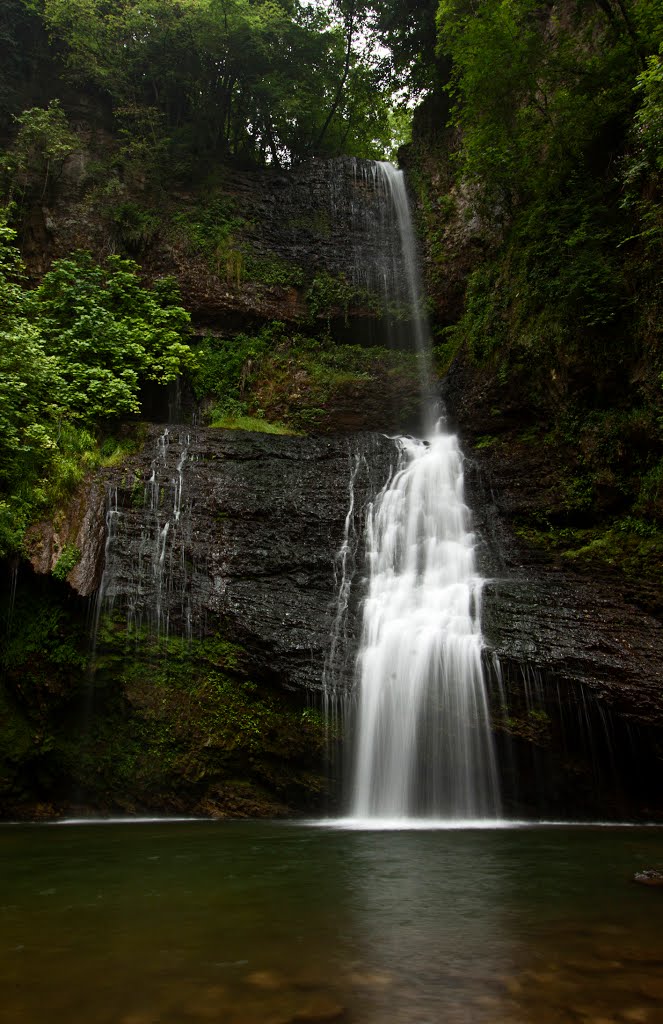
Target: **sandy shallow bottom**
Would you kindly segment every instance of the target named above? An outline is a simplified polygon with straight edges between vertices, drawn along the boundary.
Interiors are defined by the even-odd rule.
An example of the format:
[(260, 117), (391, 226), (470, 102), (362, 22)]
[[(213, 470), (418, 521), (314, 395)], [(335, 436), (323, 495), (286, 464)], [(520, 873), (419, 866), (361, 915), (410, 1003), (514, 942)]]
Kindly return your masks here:
[(0, 1020), (20, 1024), (183, 1024), (206, 1021), (242, 1024), (336, 1021), (359, 1024), (487, 1022), (623, 1022), (663, 1024), (663, 890), (633, 884), (633, 872), (663, 865), (662, 827), (478, 827), (476, 822), (453, 828), (368, 827), (254, 822), (147, 822), (0, 827)]

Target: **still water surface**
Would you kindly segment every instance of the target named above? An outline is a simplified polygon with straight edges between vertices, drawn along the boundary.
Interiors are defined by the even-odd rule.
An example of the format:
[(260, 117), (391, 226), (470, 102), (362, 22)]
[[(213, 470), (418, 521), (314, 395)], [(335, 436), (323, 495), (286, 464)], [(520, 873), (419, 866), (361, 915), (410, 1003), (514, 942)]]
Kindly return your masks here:
[(632, 884), (634, 870), (663, 865), (663, 829), (549, 828), (416, 831), (364, 831), (264, 822), (155, 822), (139, 824), (0, 826), (0, 1020), (13, 1024), (182, 1024), (209, 1021), (231, 1024), (287, 1024), (339, 1020), (347, 1024), (553, 1022), (663, 1024), (663, 891)]

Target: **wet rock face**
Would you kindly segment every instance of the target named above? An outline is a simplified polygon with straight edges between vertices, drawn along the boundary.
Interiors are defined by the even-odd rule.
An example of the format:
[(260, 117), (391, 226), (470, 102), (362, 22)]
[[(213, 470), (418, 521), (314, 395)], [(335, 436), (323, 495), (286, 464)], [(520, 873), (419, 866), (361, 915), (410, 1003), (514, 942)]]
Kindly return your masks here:
[(197, 638), (219, 634), (248, 649), (254, 674), (288, 686), (319, 688), (335, 622), (337, 585), (335, 558), (341, 545), (350, 499), (348, 482), (359, 454), (367, 456), (355, 478), (355, 506), (361, 510), (388, 474), (396, 446), (382, 435), (353, 435), (346, 437), (292, 437), (172, 426), (166, 435), (163, 427), (151, 427), (142, 453), (121, 471), (108, 475), (111, 529), (101, 587), (104, 605), (127, 614), (131, 626)]
[[(248, 657), (247, 675), (260, 686), (316, 691), (322, 686), (325, 664), (333, 650), (333, 685), (345, 690), (352, 686), (364, 573), (362, 538), (366, 504), (379, 492), (397, 459), (396, 445), (384, 435), (361, 433), (343, 436), (295, 437), (173, 426), (151, 425), (142, 450), (123, 467), (107, 470), (88, 486), (89, 507), (80, 514), (79, 546), (86, 554), (69, 576), (69, 583), (84, 596), (100, 585), (100, 604), (142, 634), (217, 638), (240, 646)], [(466, 460), (466, 493), (480, 540), (480, 569), (486, 577), (482, 615), (505, 812), (520, 816), (651, 817), (663, 812), (658, 757), (663, 717), (663, 646), (660, 624), (633, 605), (606, 580), (558, 570), (524, 550), (509, 531), (509, 488), (491, 489), (490, 463), (479, 449)], [(342, 566), (337, 558), (348, 526), (346, 572), (352, 579), (347, 616), (339, 623), (337, 602)], [(500, 659), (501, 679), (494, 670), (493, 655)], [(347, 517), (353, 496), (354, 515)]]
[[(52, 207), (34, 209), (23, 236), (24, 257), (34, 278), (42, 276), (51, 261), (80, 248), (89, 249), (101, 260), (109, 251), (122, 252), (139, 260), (147, 279), (175, 276), (197, 331), (233, 332), (273, 319), (292, 324), (317, 320), (345, 334), (351, 321), (353, 336), (362, 336), (363, 326), (380, 320), (370, 293), (382, 294), (386, 252), (398, 251), (393, 242), (395, 226), (384, 222), (384, 204), (380, 199), (372, 162), (343, 157), (331, 160), (313, 160), (288, 171), (223, 169), (221, 182), (214, 193), (173, 193), (156, 209), (142, 192), (123, 193), (125, 201), (150, 211), (158, 226), (153, 237), (134, 245), (88, 196), (85, 173), (78, 180), (73, 162)], [(229, 223), (230, 240), (213, 253), (202, 244), (190, 226), (216, 220)], [(306, 293), (315, 279), (327, 276), (347, 282), (348, 292), (341, 298), (318, 296), (318, 306), (308, 307)], [(396, 292), (403, 277), (396, 257), (391, 291)]]
[(95, 593), (99, 586), (102, 570), (106, 528), (105, 519), (105, 490), (100, 480), (93, 479), (80, 489), (58, 519), (57, 528), (52, 521), (43, 521), (32, 526), (26, 534), (25, 545), (28, 556), (34, 570), (41, 575), (49, 574), (56, 566), (63, 553), (73, 548), (78, 552), (78, 560), (68, 576), (69, 583), (80, 596), (89, 597)]
[(512, 464), (496, 465), (492, 452), (479, 449), (468, 455), (466, 492), (481, 542), (479, 550), (480, 571), (487, 579), (482, 596), (482, 623), (486, 645), (485, 662), (489, 683), (506, 813), (554, 817), (572, 816), (626, 820), (634, 816), (652, 820), (663, 814), (663, 628), (659, 620), (646, 612), (624, 581), (598, 571), (585, 573), (560, 567), (520, 541), (511, 531), (512, 508), (521, 498), (534, 501), (535, 487), (528, 489)]
[(663, 725), (663, 626), (659, 619), (644, 611), (636, 593), (623, 579), (597, 571), (591, 573), (562, 568), (517, 540), (510, 527), (514, 507), (523, 493), (525, 500), (534, 500), (535, 485), (527, 486), (516, 467), (503, 460), (497, 465), (490, 452), (474, 451), (469, 460), (468, 497), (483, 544), (481, 550), (482, 572), (489, 578), (484, 590), (483, 626), (487, 644), (504, 665), (516, 671), (535, 670), (573, 686), (584, 686), (607, 707), (637, 723)]

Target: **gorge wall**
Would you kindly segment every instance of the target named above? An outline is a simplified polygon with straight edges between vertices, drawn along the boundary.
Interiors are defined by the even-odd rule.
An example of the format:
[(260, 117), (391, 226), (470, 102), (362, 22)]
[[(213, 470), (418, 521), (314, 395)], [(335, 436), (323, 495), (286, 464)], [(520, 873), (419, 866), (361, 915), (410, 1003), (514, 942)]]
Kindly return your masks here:
[[(362, 589), (361, 525), (366, 502), (382, 487), (393, 463), (394, 445), (382, 432), (407, 429), (416, 421), (418, 374), (407, 358), (382, 356), (326, 380), (311, 404), (323, 407), (312, 436), (271, 436), (169, 423), (164, 395), (153, 400), (155, 424), (134, 428), (133, 451), (91, 477), (66, 510), (32, 531), (28, 545), (36, 575), (21, 566), (10, 623), (0, 724), (4, 738), (2, 805), (4, 815), (86, 808), (233, 814), (275, 814), (322, 807), (338, 798), (336, 768), (326, 764), (325, 727), (315, 702), (335, 626), (339, 550), (347, 527), (354, 538), (350, 608), (337, 656), (347, 685)], [(460, 350), (442, 387), (449, 414), (459, 427), (468, 459), (469, 498), (480, 538), (486, 584), (483, 611), (494, 718), (503, 768), (506, 807), (513, 812), (647, 817), (660, 814), (663, 746), (663, 643), (656, 585), (567, 557), (533, 542), (523, 525), (568, 503), (563, 454), (533, 432), (531, 399), (507, 401), (499, 372), (479, 366)], [(287, 415), (319, 377), (288, 340), (291, 332), (332, 330), (331, 350), (382, 339), (388, 326), (397, 345), (407, 330), (400, 310), (386, 310), (374, 294), (379, 264), (371, 183), (354, 161), (315, 162), (293, 174), (228, 172), (215, 203), (174, 196), (168, 214), (128, 245), (126, 218), (113, 234), (95, 215), (75, 166), (54, 208), (39, 212), (25, 248), (35, 275), (42, 260), (82, 244), (99, 254), (124, 246), (140, 258), (148, 276), (176, 273), (198, 331), (229, 336), (277, 320), (287, 325), (277, 382), (268, 353), (248, 373), (247, 400), (272, 390), (266, 417)], [(82, 554), (63, 582), (48, 576), (67, 547)], [(354, 467), (354, 517), (346, 523)], [(204, 232), (219, 226), (214, 245)]]

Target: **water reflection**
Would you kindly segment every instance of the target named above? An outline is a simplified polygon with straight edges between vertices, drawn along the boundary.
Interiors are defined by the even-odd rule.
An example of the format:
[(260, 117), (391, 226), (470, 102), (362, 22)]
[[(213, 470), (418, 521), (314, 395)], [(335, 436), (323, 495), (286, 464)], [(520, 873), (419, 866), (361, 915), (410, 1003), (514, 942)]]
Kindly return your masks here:
[(463, 833), (463, 858), (457, 859), (444, 832), (390, 833), (355, 833), (351, 888), (355, 933), (366, 971), (378, 978), (367, 999), (372, 1012), (365, 1019), (404, 1021), (436, 1020), (443, 1009), (447, 1021), (477, 1020), (476, 995), (486, 977), (498, 977), (508, 971), (511, 960), (512, 941), (506, 908), (511, 902), (508, 862), (504, 850), (485, 839), (490, 833)]

